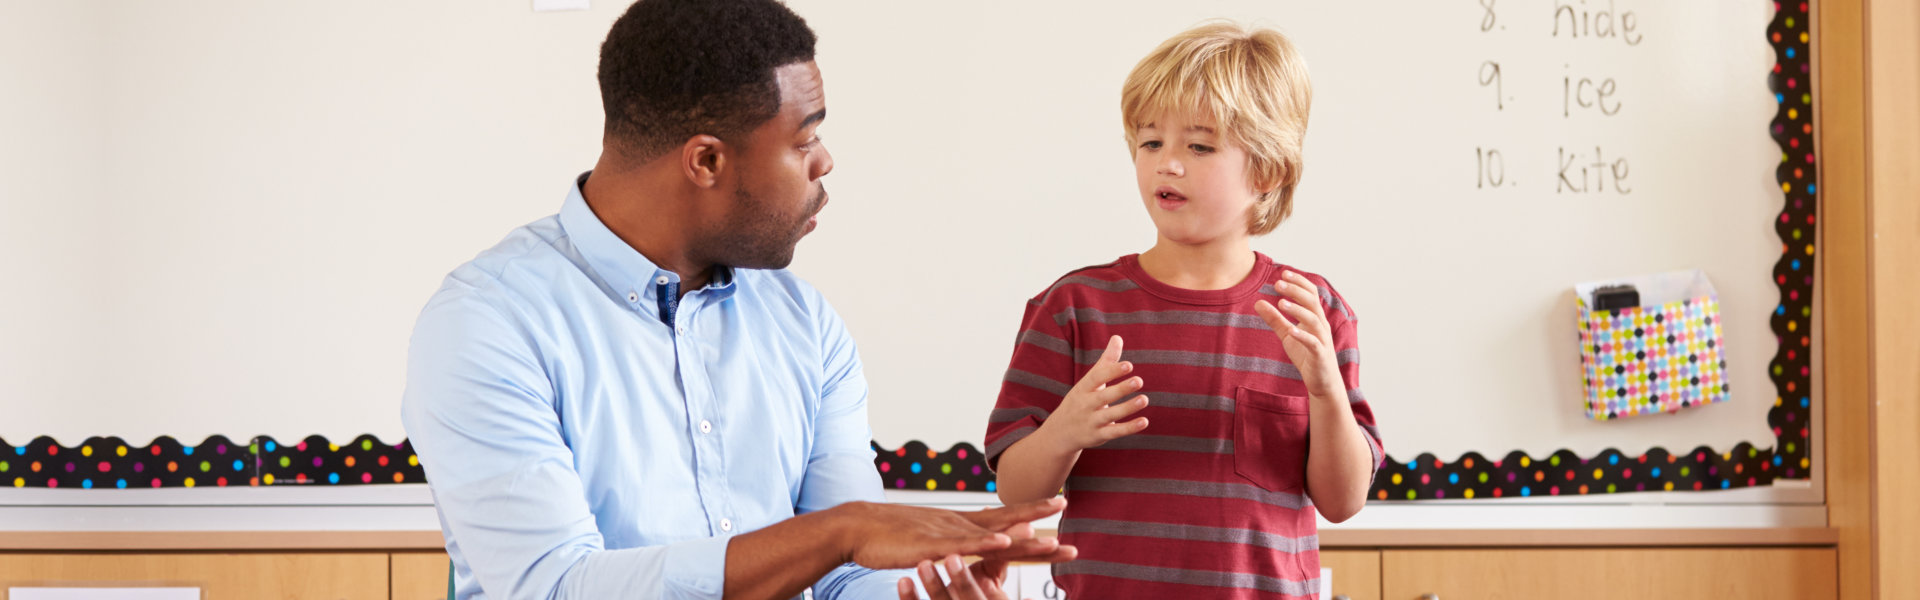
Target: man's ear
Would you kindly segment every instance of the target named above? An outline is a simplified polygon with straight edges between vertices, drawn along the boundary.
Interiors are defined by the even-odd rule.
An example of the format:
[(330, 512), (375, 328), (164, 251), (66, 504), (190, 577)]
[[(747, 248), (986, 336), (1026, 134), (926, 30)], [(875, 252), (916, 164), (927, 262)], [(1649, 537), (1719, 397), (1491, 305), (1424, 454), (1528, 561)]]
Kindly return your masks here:
[(680, 165), (684, 174), (694, 185), (704, 188), (716, 188), (724, 170), (731, 168), (733, 148), (715, 136), (700, 133), (689, 138), (679, 149)]

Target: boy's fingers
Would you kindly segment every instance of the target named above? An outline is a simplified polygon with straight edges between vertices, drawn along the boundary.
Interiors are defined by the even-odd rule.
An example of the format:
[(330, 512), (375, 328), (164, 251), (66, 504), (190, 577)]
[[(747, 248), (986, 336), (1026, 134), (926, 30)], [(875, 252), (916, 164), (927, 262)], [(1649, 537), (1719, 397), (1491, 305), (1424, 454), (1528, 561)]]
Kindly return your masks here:
[(1313, 313), (1318, 314), (1323, 314), (1317, 286), (1296, 273), (1289, 272), (1284, 275), (1282, 280), (1275, 283), (1276, 290), (1285, 296), (1304, 306), (1310, 306)]
[(985, 586), (991, 586), (1005, 583), (1009, 561), (984, 558), (968, 566), (968, 570), (972, 572), (975, 581)]
[(1101, 422), (1111, 423), (1144, 409), (1149, 403), (1148, 397), (1142, 395), (1119, 402), (1113, 403), (1099, 410), (1096, 418)]
[(1107, 362), (1103, 359), (1090, 368), (1086, 374), (1075, 384), (1075, 388), (1081, 390), (1089, 392), (1097, 392), (1112, 386), (1108, 384), (1132, 371), (1134, 365), (1130, 362)]
[(900, 600), (918, 600), (917, 596), (914, 591), (911, 578), (903, 577), (896, 582), (896, 590)]
[(1116, 386), (1110, 383), (1132, 371), (1133, 364), (1129, 362), (1120, 362), (1118, 363), (1100, 363), (1091, 368), (1083, 379), (1084, 383), (1092, 386), (1091, 391), (1099, 391)]
[(1123, 341), (1121, 337), (1117, 335), (1111, 336), (1100, 358), (1099, 362), (1104, 363), (1118, 362), (1122, 353)]
[(1102, 439), (1102, 443), (1137, 433), (1148, 427), (1148, 417), (1140, 417), (1121, 423), (1115, 423), (1104, 426), (1100, 429), (1099, 434)]
[(944, 569), (949, 579), (949, 589), (963, 598), (970, 598), (982, 595), (980, 589), (973, 577), (971, 572), (963, 563), (957, 555), (949, 555), (943, 562)]
[(1292, 325), (1274, 305), (1265, 300), (1258, 300), (1255, 307), (1256, 314), (1264, 321), (1277, 333), (1283, 333)]
[(1296, 327), (1307, 330), (1314, 335), (1318, 335), (1325, 325), (1324, 319), (1319, 315), (1314, 313), (1294, 302), (1283, 300), (1277, 307), (1294, 320)]
[(1137, 394), (1140, 389), (1144, 387), (1144, 382), (1142, 378), (1136, 376), (1104, 388), (1096, 392), (1094, 397), (1099, 403), (1101, 407), (1112, 405), (1130, 396)]
[(1320, 350), (1322, 346), (1319, 338), (1313, 334), (1299, 328), (1295, 328), (1288, 334), (1292, 339), (1298, 343), (1302, 344), (1308, 352), (1317, 354)]
[(930, 598), (936, 600), (943, 600), (949, 597), (945, 583), (941, 579), (931, 561), (922, 560), (916, 568), (917, 573)]

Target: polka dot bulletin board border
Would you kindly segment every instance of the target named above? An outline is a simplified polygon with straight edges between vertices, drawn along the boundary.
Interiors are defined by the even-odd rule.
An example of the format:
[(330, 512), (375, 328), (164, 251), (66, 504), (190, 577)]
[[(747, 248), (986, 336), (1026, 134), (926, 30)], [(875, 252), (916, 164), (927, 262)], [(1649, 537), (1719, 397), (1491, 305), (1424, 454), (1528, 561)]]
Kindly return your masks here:
[(73, 447), (64, 447), (45, 435), (17, 447), (0, 440), (0, 483), (10, 487), (104, 489), (223, 487), (276, 485), (339, 485), (425, 482), (424, 472), (407, 442), (389, 445), (370, 435), (362, 435), (342, 445), (317, 435), (287, 444), (270, 437), (255, 437), (242, 444), (218, 434), (192, 446), (164, 436), (138, 447), (116, 437), (92, 437)]
[[(1471, 451), (1449, 462), (1425, 453), (1408, 460), (1390, 455), (1378, 473), (1370, 498), (1382, 501), (1584, 495), (1653, 491), (1693, 491), (1767, 486), (1777, 480), (1809, 479), (1811, 339), (1817, 199), (1808, 3), (1775, 2), (1775, 16), (1766, 32), (1777, 57), (1768, 81), (1778, 107), (1770, 132), (1782, 151), (1776, 174), (1785, 202), (1774, 227), (1782, 242), (1782, 256), (1772, 271), (1781, 298), (1769, 321), (1780, 342), (1768, 368), (1777, 396), (1767, 418), (1775, 438), (1769, 448), (1743, 443), (1725, 451), (1702, 447), (1680, 452), (1655, 447), (1635, 456), (1611, 448), (1585, 458), (1565, 449), (1538, 458), (1516, 450), (1493, 457)], [(190, 446), (165, 436), (138, 447), (118, 438), (88, 438), (75, 447), (64, 447), (45, 436), (18, 447), (0, 439), (0, 486), (99, 489), (284, 485), (357, 485), (425, 482), (424, 472), (406, 440), (390, 445), (368, 434), (341, 444), (317, 435), (289, 443), (268, 437), (247, 438), (245, 444), (217, 435)], [(874, 443), (876, 467), (887, 489), (994, 492), (993, 476), (975, 445), (961, 443), (940, 452), (917, 440), (890, 450)]]

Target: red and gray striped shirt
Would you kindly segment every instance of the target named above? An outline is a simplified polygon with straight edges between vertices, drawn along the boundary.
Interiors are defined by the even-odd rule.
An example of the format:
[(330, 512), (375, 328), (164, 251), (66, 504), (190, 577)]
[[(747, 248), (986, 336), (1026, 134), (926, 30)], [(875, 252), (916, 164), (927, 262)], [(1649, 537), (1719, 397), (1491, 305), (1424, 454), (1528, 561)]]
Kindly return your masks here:
[[(1137, 255), (1068, 273), (1029, 303), (997, 404), (988, 421), (985, 452), (990, 467), (1010, 445), (1034, 432), (1099, 357), (1112, 334), (1125, 339), (1122, 360), (1131, 361), (1152, 403), (1138, 414), (1150, 418), (1149, 429), (1083, 452), (1065, 482), (1069, 505), (1060, 522), (1060, 539), (1079, 548), (1079, 560), (1054, 565), (1054, 580), (1070, 598), (1302, 598), (1318, 596), (1319, 562), (1316, 517), (1305, 483), (1309, 412), (1308, 391), (1277, 335), (1254, 311), (1256, 299), (1278, 302), (1273, 283), (1287, 268), (1256, 252), (1256, 265), (1246, 279), (1230, 289), (1201, 291), (1176, 288), (1153, 279), (1141, 270)], [(1364, 432), (1377, 467), (1384, 454), (1371, 409), (1359, 388), (1357, 321), (1350, 306), (1322, 277), (1300, 272), (1317, 286), (1337, 350), (1338, 363), (1355, 419)]]

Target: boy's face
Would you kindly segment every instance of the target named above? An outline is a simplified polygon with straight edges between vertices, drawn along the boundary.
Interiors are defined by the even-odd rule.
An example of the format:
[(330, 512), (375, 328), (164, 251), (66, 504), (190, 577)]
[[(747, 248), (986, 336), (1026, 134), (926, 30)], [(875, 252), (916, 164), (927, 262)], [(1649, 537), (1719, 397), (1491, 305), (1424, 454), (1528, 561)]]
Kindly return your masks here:
[(1246, 174), (1247, 156), (1243, 148), (1230, 142), (1214, 120), (1185, 113), (1166, 113), (1135, 131), (1134, 160), (1139, 191), (1161, 238), (1181, 244), (1197, 245), (1234, 237), (1247, 238), (1249, 213), (1257, 197)]

